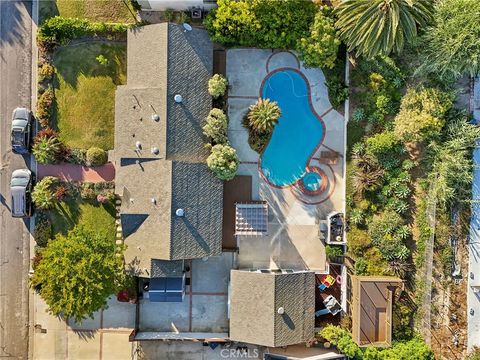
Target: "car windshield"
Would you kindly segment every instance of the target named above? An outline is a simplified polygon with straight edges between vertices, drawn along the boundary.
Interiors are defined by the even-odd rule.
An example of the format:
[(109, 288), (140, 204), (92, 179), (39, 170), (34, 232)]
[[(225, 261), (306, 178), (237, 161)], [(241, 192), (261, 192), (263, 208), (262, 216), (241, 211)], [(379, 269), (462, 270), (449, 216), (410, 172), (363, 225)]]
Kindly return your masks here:
[(11, 186), (14, 187), (18, 186), (25, 187), (28, 183), (29, 179), (24, 177), (13, 177), (11, 180)]
[(12, 132), (12, 143), (18, 145), (22, 145), (24, 141), (24, 132), (18, 129), (14, 129)]

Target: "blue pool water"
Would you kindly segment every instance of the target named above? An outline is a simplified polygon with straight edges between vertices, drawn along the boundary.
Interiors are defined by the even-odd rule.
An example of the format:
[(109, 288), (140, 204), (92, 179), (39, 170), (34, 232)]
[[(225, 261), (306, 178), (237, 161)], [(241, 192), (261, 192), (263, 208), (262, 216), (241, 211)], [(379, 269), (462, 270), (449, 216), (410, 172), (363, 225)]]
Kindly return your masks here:
[(321, 187), (322, 183), (322, 178), (318, 173), (314, 172), (308, 172), (303, 176), (302, 181), (306, 189), (307, 189), (311, 191), (316, 191)]
[(272, 74), (264, 83), (262, 90), (262, 96), (277, 102), (282, 112), (280, 119), (274, 129), (271, 139), (261, 157), (261, 170), (266, 178), (273, 184), (279, 186), (291, 185), (304, 175), (308, 159), (322, 139), (324, 129), (320, 121), (311, 110), (308, 100), (308, 85), (302, 76), (293, 70), (284, 70)]

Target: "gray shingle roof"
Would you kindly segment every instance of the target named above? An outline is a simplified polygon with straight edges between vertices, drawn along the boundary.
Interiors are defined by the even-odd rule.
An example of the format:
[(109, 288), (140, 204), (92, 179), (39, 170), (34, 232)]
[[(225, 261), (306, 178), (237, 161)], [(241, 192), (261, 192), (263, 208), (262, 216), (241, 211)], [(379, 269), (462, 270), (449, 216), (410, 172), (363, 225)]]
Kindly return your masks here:
[(151, 264), (151, 278), (166, 277), (179, 277), (183, 276), (184, 264), (183, 260), (172, 261), (168, 260), (164, 260), (152, 259)]
[[(122, 202), (121, 214), (128, 215), (130, 220), (137, 214), (148, 215), (142, 223), (131, 232), (127, 231), (125, 258), (128, 267), (140, 276), (152, 277), (151, 259), (169, 260), (188, 259), (221, 254), (221, 240), (223, 184), (210, 173), (205, 163), (208, 152), (205, 148), (201, 125), (211, 108), (211, 97), (208, 93), (208, 83), (213, 67), (213, 46), (204, 30), (196, 28), (186, 33), (180, 25), (162, 23), (130, 30), (128, 34), (128, 54), (127, 85), (117, 88), (115, 110), (115, 135), (116, 193), (121, 196), (129, 194)], [(179, 207), (186, 209), (185, 217), (178, 219), (174, 211)], [(185, 99), (181, 104), (175, 103), (173, 96), (178, 93)], [(153, 114), (159, 114), (159, 121), (152, 120)], [(151, 151), (154, 147), (159, 149), (158, 155)]]
[[(231, 288), (230, 299), (232, 306), (230, 310), (230, 340), (251, 343), (264, 346), (277, 347), (302, 343), (310, 340), (314, 337), (315, 301), (315, 276), (314, 272), (280, 273), (263, 273), (238, 270), (231, 270)], [(283, 314), (278, 313), (279, 308), (285, 309)]]

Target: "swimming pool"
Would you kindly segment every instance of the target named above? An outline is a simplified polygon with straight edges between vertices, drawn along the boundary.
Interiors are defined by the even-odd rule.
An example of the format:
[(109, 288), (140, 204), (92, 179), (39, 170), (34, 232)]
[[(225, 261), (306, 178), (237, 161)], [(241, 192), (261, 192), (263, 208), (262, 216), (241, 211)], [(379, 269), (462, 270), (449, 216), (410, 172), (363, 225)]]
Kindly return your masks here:
[(307, 81), (296, 71), (287, 69), (274, 72), (267, 77), (262, 86), (261, 93), (263, 98), (268, 98), (278, 103), (282, 113), (280, 119), (275, 127), (271, 138), (261, 157), (261, 170), (266, 179), (273, 185), (281, 187), (293, 184), (305, 174), (308, 160), (323, 138), (324, 130), (323, 122), (313, 112), (309, 102), (309, 94)]

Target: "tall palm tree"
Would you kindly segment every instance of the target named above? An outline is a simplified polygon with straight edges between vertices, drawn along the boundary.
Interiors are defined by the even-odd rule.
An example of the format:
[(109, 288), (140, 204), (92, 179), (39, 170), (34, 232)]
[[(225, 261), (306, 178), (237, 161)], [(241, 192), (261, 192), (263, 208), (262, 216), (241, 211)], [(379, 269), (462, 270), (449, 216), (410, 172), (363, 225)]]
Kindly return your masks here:
[(387, 55), (393, 51), (398, 53), (402, 50), (405, 42), (409, 42), (417, 36), (417, 27), (423, 27), (432, 20), (433, 12), (433, 0), (345, 0), (335, 9), (338, 19), (336, 23), (340, 36), (347, 46), (349, 51), (355, 50), (356, 54), (371, 58), (377, 55)]
[(273, 128), (277, 122), (281, 115), (281, 111), (277, 103), (269, 99), (265, 99), (259, 98), (257, 102), (249, 107), (248, 120), (251, 127), (256, 131), (260, 133), (270, 132)]

